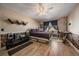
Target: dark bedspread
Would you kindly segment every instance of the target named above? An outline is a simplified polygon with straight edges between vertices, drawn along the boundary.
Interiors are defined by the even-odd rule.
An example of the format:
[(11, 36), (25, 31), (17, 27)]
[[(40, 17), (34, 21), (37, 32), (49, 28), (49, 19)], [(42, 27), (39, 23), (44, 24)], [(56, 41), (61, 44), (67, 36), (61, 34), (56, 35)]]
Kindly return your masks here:
[(36, 31), (38, 32), (31, 32), (30, 35), (33, 36), (43, 38), (49, 39), (51, 34), (50, 32), (42, 32)]

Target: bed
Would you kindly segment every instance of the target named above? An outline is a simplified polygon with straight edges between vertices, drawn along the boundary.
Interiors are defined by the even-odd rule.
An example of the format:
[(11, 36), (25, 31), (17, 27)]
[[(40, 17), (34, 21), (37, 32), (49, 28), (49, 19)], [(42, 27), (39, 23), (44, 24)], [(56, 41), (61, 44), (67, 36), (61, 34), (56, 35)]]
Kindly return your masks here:
[(40, 38), (44, 38), (49, 40), (51, 36), (52, 32), (48, 32), (40, 31), (37, 29), (31, 29), (30, 34), (30, 36), (32, 36)]

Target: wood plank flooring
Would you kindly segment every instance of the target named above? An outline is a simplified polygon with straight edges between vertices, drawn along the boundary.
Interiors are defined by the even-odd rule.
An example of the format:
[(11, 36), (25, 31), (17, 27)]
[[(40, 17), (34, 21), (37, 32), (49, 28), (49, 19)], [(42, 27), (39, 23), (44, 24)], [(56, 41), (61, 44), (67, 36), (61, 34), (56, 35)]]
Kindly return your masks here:
[(50, 54), (48, 55), (53, 56), (75, 56), (79, 55), (72, 47), (67, 44), (67, 45), (61, 42), (54, 40), (52, 42), (51, 40), (50, 49)]
[(15, 56), (78, 56), (79, 55), (72, 47), (68, 46), (57, 40), (53, 40), (49, 43), (51, 44), (47, 44), (36, 42), (35, 42), (27, 47), (26, 47), (23, 49), (19, 51), (12, 55)]

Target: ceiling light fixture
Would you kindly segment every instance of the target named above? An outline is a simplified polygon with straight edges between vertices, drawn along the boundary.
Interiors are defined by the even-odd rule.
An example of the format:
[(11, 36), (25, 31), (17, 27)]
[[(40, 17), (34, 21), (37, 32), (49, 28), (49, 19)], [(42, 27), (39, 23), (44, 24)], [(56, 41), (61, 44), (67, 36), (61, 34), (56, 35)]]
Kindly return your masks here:
[(47, 5), (49, 4), (43, 3), (38, 3), (35, 8), (35, 11), (38, 15), (39, 16), (47, 15), (48, 11), (52, 10), (53, 8), (54, 7)]
[(37, 4), (36, 8), (35, 8), (38, 15), (41, 16), (46, 14), (47, 8), (45, 5), (45, 4), (40, 3), (38, 4)]

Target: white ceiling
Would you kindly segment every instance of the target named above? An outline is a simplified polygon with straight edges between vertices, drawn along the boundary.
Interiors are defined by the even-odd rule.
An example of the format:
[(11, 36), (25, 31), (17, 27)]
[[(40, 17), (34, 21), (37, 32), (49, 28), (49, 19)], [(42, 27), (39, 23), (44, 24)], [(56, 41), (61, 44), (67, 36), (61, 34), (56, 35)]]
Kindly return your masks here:
[(4, 3), (2, 4), (0, 4), (2, 6), (12, 9), (21, 13), (25, 15), (25, 16), (29, 16), (34, 19), (37, 20), (41, 20), (45, 21), (58, 19), (59, 17), (63, 17), (68, 15), (73, 9), (76, 5), (75, 3), (47, 3), (44, 5), (48, 8), (54, 7), (52, 8), (54, 9), (48, 9), (48, 11), (46, 11), (46, 14), (41, 16), (37, 16), (39, 15), (37, 14), (35, 8), (37, 4), (38, 3), (9, 3), (11, 4), (7, 3), (8, 4)]

